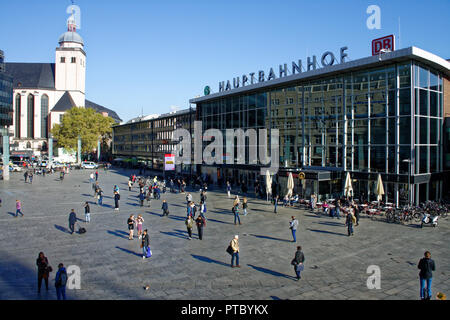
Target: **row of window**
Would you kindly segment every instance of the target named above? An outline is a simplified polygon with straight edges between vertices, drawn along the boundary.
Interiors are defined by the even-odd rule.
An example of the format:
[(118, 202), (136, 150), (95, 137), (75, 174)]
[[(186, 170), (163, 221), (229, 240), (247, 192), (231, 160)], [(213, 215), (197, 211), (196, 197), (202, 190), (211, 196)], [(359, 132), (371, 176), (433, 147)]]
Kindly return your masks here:
[[(74, 64), (78, 61), (77, 60), (76, 57), (71, 57), (70, 60), (71, 63)], [(66, 57), (60, 57), (60, 63), (66, 63)], [(80, 60), (80, 65), (84, 66), (85, 65), (83, 60), (81, 58)]]
[[(29, 94), (27, 100), (27, 133), (26, 138), (34, 138), (35, 122), (35, 97), (33, 94)], [(45, 94), (41, 96), (41, 134), (41, 138), (48, 138), (48, 124), (49, 102), (49, 97)], [(20, 94), (17, 94), (15, 100), (15, 124), (15, 138), (22, 138), (21, 125), (22, 101)]]

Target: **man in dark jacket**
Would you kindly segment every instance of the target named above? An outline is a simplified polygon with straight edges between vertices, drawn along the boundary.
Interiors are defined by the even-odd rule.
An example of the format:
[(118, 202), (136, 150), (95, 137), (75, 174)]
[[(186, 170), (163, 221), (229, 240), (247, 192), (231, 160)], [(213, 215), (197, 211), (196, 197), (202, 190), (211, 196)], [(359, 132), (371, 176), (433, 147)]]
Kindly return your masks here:
[(142, 257), (143, 259), (147, 258), (147, 253), (149, 245), (149, 238), (147, 229), (145, 229), (143, 233), (142, 240), (143, 255)]
[(64, 300), (66, 300), (65, 289), (66, 289), (67, 279), (68, 279), (66, 270), (63, 264), (61, 262), (58, 266), (58, 270), (55, 279), (55, 286), (58, 300), (61, 300), (61, 296)]
[(168, 216), (169, 212), (168, 207), (168, 202), (167, 204), (166, 200), (163, 200), (162, 206), (163, 214), (162, 216)]
[[(431, 254), (428, 250), (424, 253), (424, 257), (420, 260), (418, 265), (418, 269), (420, 269), (419, 275), (420, 281), (420, 296), (421, 300), (430, 300), (432, 294), (431, 290), (432, 278), (432, 271), (435, 271), (435, 265), (434, 260), (431, 259)], [(425, 284), (427, 291), (425, 293)]]
[(300, 250), (302, 249), (301, 246), (297, 246), (297, 251), (296, 251), (294, 259), (293, 258), (292, 263), (294, 266), (294, 270), (296, 274), (296, 277), (297, 281), (302, 278), (301, 277), (300, 274), (301, 272), (304, 268), (303, 263), (305, 259), (304, 256), (303, 252)]
[(200, 214), (195, 221), (197, 226), (198, 231), (199, 239), (202, 240), (203, 234), (203, 229), (205, 224), (205, 220), (204, 219)]
[(76, 224), (77, 219), (76, 214), (74, 210), (75, 209), (71, 209), (71, 211), (69, 217), (69, 228), (71, 232), (72, 235), (74, 232), (75, 222)]
[(348, 236), (354, 235), (353, 234), (353, 217), (354, 217), (352, 213), (350, 208), (350, 212), (346, 214), (345, 226), (347, 226), (348, 232)]

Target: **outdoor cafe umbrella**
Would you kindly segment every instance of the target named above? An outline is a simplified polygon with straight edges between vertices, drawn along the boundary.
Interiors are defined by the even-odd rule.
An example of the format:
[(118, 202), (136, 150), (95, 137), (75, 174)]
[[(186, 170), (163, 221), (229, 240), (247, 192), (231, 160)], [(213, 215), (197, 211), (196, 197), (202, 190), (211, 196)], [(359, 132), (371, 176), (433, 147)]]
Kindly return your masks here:
[(353, 192), (352, 184), (350, 174), (348, 171), (347, 174), (345, 184), (345, 195), (346, 197), (350, 197), (353, 193)]
[(292, 173), (289, 173), (287, 184), (287, 195), (288, 197), (292, 197), (294, 186), (294, 182)]
[(272, 192), (272, 180), (270, 174), (268, 170), (266, 170), (266, 186), (267, 202), (268, 200), (269, 194), (273, 193)]
[(382, 196), (385, 194), (383, 185), (381, 177), (381, 174), (378, 174), (377, 184), (376, 191), (377, 196), (377, 200), (380, 201), (382, 200)]

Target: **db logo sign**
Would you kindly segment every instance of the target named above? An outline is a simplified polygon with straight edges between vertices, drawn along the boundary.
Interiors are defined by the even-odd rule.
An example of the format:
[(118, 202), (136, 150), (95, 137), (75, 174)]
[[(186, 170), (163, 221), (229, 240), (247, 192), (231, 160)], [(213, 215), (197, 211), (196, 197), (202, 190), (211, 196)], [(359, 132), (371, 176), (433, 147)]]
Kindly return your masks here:
[(380, 53), (382, 49), (385, 49), (389, 51), (394, 51), (395, 42), (394, 35), (391, 35), (376, 39), (372, 41), (372, 56), (376, 55)]

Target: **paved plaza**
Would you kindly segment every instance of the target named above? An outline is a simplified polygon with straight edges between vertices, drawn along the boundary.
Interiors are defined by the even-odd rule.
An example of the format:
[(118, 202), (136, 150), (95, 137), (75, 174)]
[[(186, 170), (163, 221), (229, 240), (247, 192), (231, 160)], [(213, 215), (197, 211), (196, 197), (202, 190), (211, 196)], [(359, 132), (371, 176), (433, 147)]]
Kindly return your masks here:
[[(152, 200), (151, 208), (139, 206), (137, 185), (129, 193), (127, 183), (130, 172), (112, 170), (107, 173), (99, 169), (99, 183), (105, 193), (103, 206), (96, 206), (89, 180), (90, 171), (74, 170), (60, 183), (58, 174), (35, 177), (32, 184), (24, 183), (22, 173), (12, 173), (10, 181), (0, 181), (0, 196), (3, 201), (0, 210), (0, 299), (56, 299), (54, 280), (58, 263), (79, 266), (81, 271), (81, 290), (67, 290), (68, 299), (217, 299), (221, 300), (262, 299), (419, 299), (418, 261), (427, 249), (431, 252), (437, 268), (433, 275), (433, 296), (440, 290), (448, 295), (450, 287), (450, 219), (441, 219), (437, 228), (418, 228), (417, 224), (403, 225), (370, 220), (363, 215), (353, 237), (348, 237), (344, 221), (316, 215), (306, 210), (278, 207), (278, 214), (273, 214), (273, 206), (263, 200), (249, 198), (249, 215), (241, 217), (242, 225), (234, 225), (231, 200), (223, 190), (208, 191), (207, 208), (207, 222), (203, 240), (199, 241), (194, 227), (194, 240), (188, 241), (184, 222), (186, 215), (185, 194), (162, 194), (161, 200)], [(139, 240), (128, 241), (127, 218), (132, 214), (144, 214), (144, 229), (148, 228), (153, 257), (142, 260)], [(36, 259), (40, 251), (44, 252), (54, 270), (50, 275), (50, 291), (37, 294), (37, 274)], [(79, 218), (84, 220), (84, 201), (91, 202), (91, 223), (86, 225), (87, 234), (71, 234), (67, 232), (70, 209), (74, 208)], [(235, 234), (239, 235), (241, 268), (230, 268), (230, 256), (224, 251)], [(305, 268), (300, 281), (295, 281), (295, 274), (290, 262), (294, 256), (297, 245), (302, 245), (305, 256)], [(375, 264), (381, 268), (381, 289), (368, 290), (367, 285), (367, 267)], [(114, 213), (112, 191), (115, 184), (119, 185), (121, 194), (120, 213)], [(300, 220), (296, 244), (292, 242), (289, 223), (292, 214)], [(16, 198), (22, 201), (24, 217), (14, 218)], [(161, 201), (165, 198), (169, 204), (170, 215), (162, 218)], [(194, 201), (199, 202), (199, 191), (192, 192)], [(85, 226), (82, 220), (79, 225)]]

